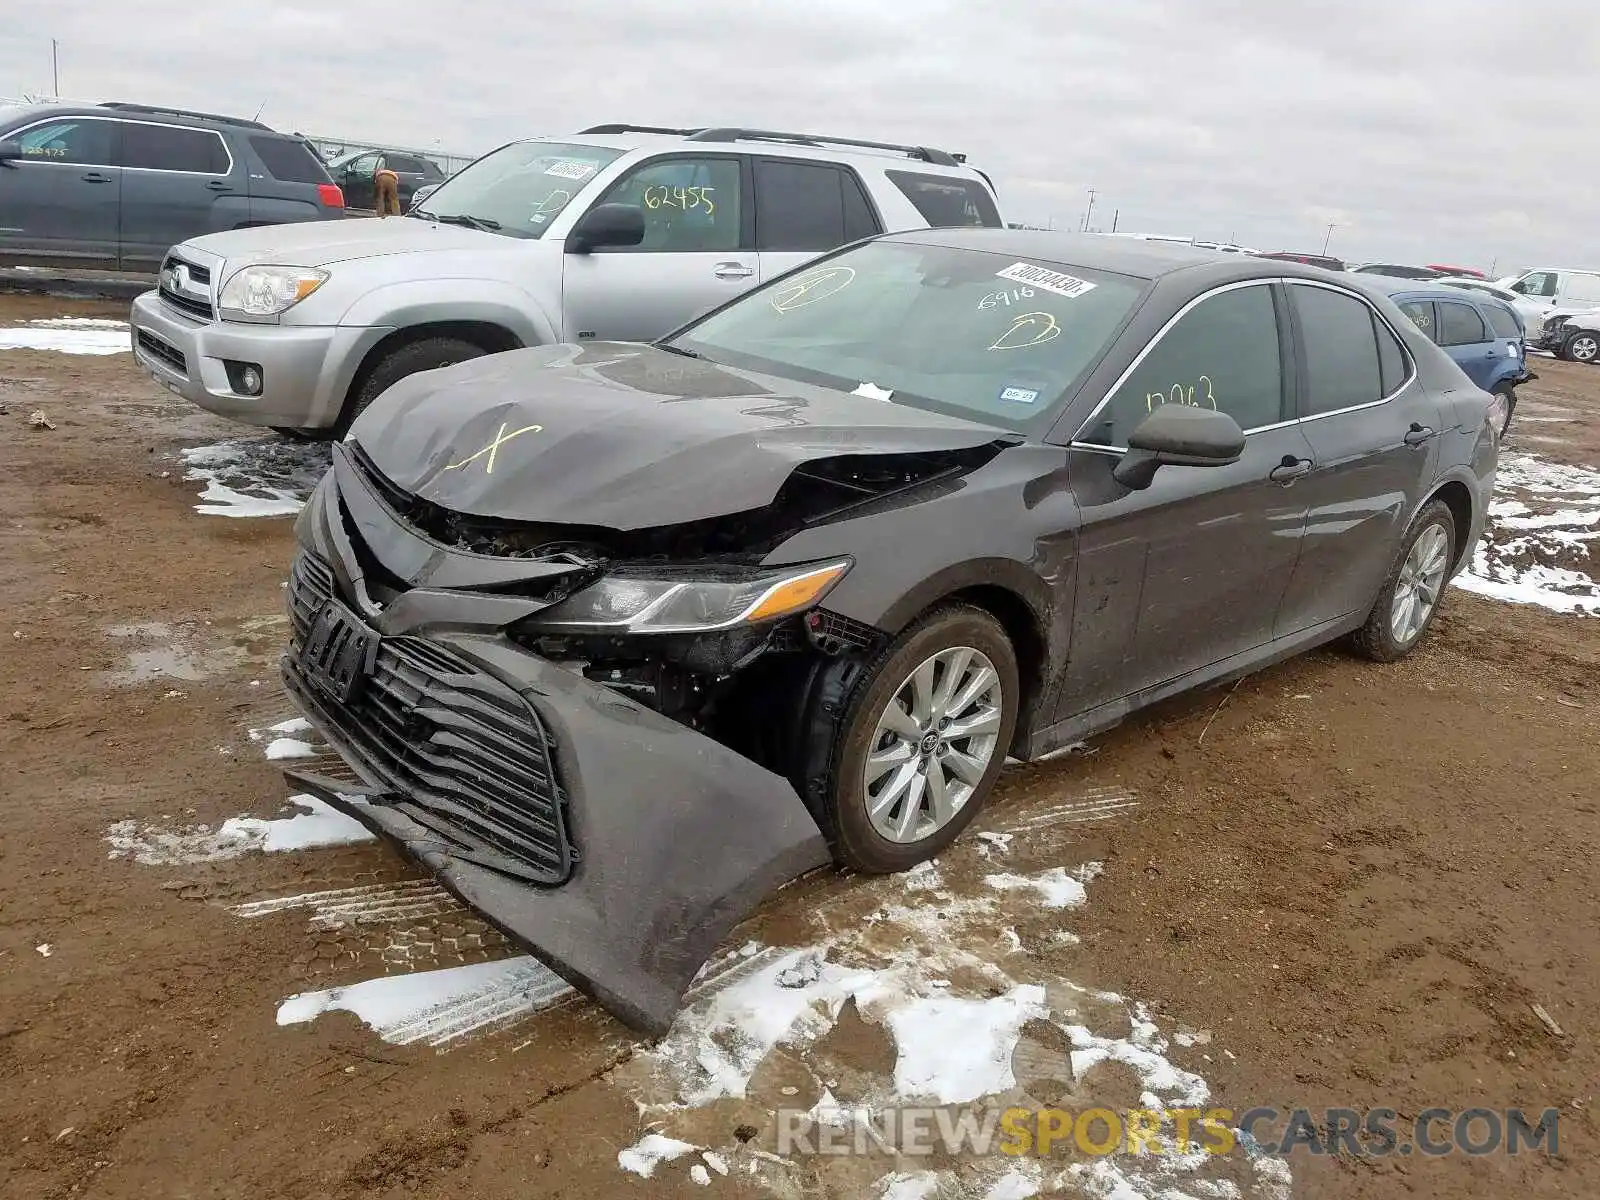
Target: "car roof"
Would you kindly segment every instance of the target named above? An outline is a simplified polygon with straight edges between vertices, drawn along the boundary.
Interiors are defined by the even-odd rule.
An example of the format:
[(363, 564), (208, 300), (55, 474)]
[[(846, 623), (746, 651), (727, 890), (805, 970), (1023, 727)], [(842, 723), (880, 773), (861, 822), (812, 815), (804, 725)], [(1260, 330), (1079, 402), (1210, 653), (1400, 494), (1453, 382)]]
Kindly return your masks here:
[(54, 117), (91, 116), (109, 119), (120, 119), (213, 130), (234, 129), (251, 134), (293, 138), (297, 135), (283, 133), (259, 122), (244, 118), (120, 102), (108, 102), (96, 105), (76, 104), (49, 104), (26, 106), (19, 110), (29, 121)]
[(753, 137), (724, 141), (691, 139), (680, 133), (629, 130), (620, 132), (554, 134), (516, 140), (523, 142), (544, 142), (573, 145), (592, 145), (627, 152), (643, 150), (689, 149), (725, 153), (755, 154), (767, 157), (790, 157), (848, 162), (882, 168), (968, 179), (982, 178), (983, 172), (964, 163), (953, 165), (927, 161), (893, 149), (855, 147), (820, 139), (812, 145)]
[[(1432, 281), (1411, 281), (1376, 277), (1384, 282), (1373, 285), (1387, 294), (1392, 300), (1441, 300), (1473, 304), (1484, 303), (1501, 306), (1509, 309), (1509, 305), (1498, 297), (1470, 289), (1435, 286)], [(1397, 286), (1384, 286), (1390, 284)]]
[(1311, 266), (1176, 243), (1093, 234), (1041, 230), (963, 227), (914, 230), (884, 235), (884, 240), (904, 241), (978, 250), (1151, 280), (1182, 271), (1202, 272), (1205, 284), (1255, 278), (1293, 277), (1321, 281), (1343, 280), (1343, 276)]

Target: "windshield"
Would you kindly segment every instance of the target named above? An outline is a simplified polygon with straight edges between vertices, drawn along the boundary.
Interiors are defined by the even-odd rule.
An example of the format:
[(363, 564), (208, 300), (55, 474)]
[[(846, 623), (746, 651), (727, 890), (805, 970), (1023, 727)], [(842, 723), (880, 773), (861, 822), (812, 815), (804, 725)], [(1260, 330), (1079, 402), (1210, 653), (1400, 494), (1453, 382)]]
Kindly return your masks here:
[(623, 151), (592, 146), (529, 141), (510, 144), (472, 163), (428, 195), (424, 207), (414, 210), (414, 215), (464, 223), (520, 238), (538, 238), (552, 221), (597, 172), (621, 155)]
[(1017, 429), (1041, 427), (1069, 386), (1097, 361), (1143, 293), (1146, 281), (1054, 263), (980, 251), (884, 240), (850, 250), (761, 288), (668, 341), (668, 346), (725, 364), (838, 388), (877, 401), (888, 400)]

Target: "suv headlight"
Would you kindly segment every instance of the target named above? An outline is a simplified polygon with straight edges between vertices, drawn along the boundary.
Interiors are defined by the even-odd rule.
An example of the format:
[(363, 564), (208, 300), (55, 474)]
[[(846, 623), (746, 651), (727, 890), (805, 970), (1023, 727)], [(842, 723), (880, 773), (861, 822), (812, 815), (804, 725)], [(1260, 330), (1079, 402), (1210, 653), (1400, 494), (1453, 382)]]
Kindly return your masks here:
[(330, 277), (328, 272), (313, 268), (277, 266), (248, 266), (234, 273), (224, 284), (219, 297), (219, 307), (225, 316), (231, 314), (253, 317), (266, 317), (279, 315), (316, 291)]
[(526, 621), (526, 628), (537, 631), (642, 634), (701, 633), (773, 621), (814, 607), (850, 569), (850, 560), (764, 570), (728, 570), (725, 574), (709, 567), (681, 573), (666, 569), (615, 572)]

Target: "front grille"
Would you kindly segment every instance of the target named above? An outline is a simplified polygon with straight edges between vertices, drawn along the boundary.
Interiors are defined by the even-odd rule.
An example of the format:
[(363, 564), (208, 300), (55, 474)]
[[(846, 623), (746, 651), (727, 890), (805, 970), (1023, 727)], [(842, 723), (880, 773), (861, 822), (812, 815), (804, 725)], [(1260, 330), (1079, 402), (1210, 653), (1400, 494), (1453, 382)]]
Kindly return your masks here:
[(557, 884), (567, 880), (576, 857), (566, 830), (565, 798), (556, 776), (547, 729), (537, 713), (518, 693), (442, 645), (413, 635), (382, 638), (371, 674), (354, 700), (341, 706), (310, 683), (301, 668), (300, 655), (316, 609), (333, 594), (333, 578), (326, 563), (304, 552), (296, 560), (288, 592), (293, 641), (286, 663), (286, 679), (299, 701), (342, 735), (339, 740), (358, 765), (397, 793), (383, 800), (469, 857), (536, 883)]
[[(159, 275), (158, 294), (163, 301), (174, 308), (191, 316), (208, 321), (215, 320), (215, 313), (209, 298), (211, 278), (210, 269), (169, 254), (164, 261)], [(185, 271), (194, 288), (181, 291), (170, 285), (171, 271), (180, 267)]]
[(136, 334), (138, 347), (152, 357), (172, 368), (181, 374), (187, 375), (187, 367), (185, 355), (169, 343), (144, 329), (139, 329)]

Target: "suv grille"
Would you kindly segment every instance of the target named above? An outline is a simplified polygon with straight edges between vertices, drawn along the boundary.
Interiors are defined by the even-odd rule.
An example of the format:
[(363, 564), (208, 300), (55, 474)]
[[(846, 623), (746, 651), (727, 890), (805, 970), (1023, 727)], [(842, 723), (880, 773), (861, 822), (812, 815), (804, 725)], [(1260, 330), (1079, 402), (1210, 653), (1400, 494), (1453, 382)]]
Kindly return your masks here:
[(158, 291), (162, 300), (187, 315), (208, 321), (216, 319), (210, 296), (211, 273), (208, 268), (195, 264), (169, 253), (162, 265), (159, 276)]
[(569, 877), (576, 855), (566, 830), (565, 796), (556, 778), (548, 731), (536, 712), (513, 690), (442, 645), (414, 636), (382, 637), (370, 677), (352, 703), (339, 705), (309, 683), (300, 660), (312, 619), (322, 603), (333, 598), (333, 576), (326, 562), (302, 552), (295, 562), (288, 591), (293, 643), (285, 661), (285, 680), (298, 701), (340, 734), (341, 747), (360, 767), (398, 792), (384, 801), (462, 852), (462, 856), (535, 883), (560, 884)]

